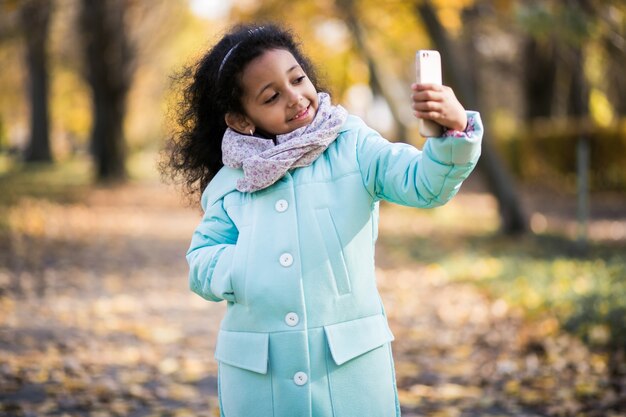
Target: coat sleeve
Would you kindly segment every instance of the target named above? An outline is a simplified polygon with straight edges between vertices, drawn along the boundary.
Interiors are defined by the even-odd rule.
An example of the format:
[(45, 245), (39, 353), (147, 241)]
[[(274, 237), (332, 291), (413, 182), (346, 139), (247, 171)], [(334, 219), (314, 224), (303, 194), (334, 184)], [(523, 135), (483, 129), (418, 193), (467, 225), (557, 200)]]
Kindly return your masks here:
[(467, 178), (474, 168), (479, 158), (483, 129), (479, 113), (468, 111), (468, 126), (464, 132), (448, 130), (441, 137), (429, 138), (421, 151), (411, 145), (400, 143), (391, 143), (382, 137), (375, 131), (363, 125), (358, 133), (357, 146), (357, 157), (364, 184), (370, 194), (376, 201), (382, 199), (403, 205), (424, 208), (436, 207), (444, 204), (452, 198), (458, 191), (462, 182)]
[(231, 268), (235, 245), (238, 237), (238, 230), (223, 207), (223, 198), (209, 203), (203, 202), (205, 212), (201, 222), (193, 234), (191, 244), (186, 256), (189, 266), (189, 282), (191, 290), (207, 300), (218, 301), (225, 299), (229, 301), (235, 301), (231, 283)]

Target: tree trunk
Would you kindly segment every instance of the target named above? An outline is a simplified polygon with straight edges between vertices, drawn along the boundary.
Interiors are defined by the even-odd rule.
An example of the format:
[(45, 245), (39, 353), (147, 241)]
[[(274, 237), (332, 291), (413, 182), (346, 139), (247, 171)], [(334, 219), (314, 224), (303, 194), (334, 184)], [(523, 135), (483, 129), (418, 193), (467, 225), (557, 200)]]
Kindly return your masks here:
[(615, 110), (618, 116), (622, 117), (626, 116), (626, 77), (624, 77), (624, 64), (626, 61), (626, 49), (623, 45), (621, 48), (611, 39), (607, 39), (605, 42), (607, 54), (608, 55), (607, 74), (608, 95)]
[[(510, 235), (524, 233), (528, 228), (528, 221), (523, 211), (514, 181), (491, 142), (490, 136), (487, 128), (483, 138), (482, 149), (482, 155), (477, 167), (485, 176), (489, 190), (497, 199), (501, 221), (501, 229), (503, 233)], [(416, 11), (425, 25), (430, 36), (442, 55), (444, 77), (449, 80), (455, 91), (466, 107), (476, 109), (479, 102), (472, 65), (462, 66), (468, 60), (462, 58), (463, 54), (454, 46), (445, 29), (442, 25), (429, 1), (425, 0), (416, 4)], [(470, 52), (470, 56), (476, 53)]]
[(553, 115), (553, 100), (555, 93), (555, 86), (557, 71), (557, 54), (555, 48), (554, 42), (551, 40), (541, 43), (534, 39), (529, 37), (526, 41), (524, 53), (525, 57), (524, 80), (524, 85), (526, 108), (526, 120), (531, 121), (537, 117), (549, 117)]
[(584, 57), (581, 47), (570, 47), (567, 55), (570, 59), (568, 63), (572, 69), (568, 101), (568, 113), (576, 119), (581, 120), (585, 118), (589, 115), (589, 87), (585, 78), (585, 74), (582, 69), (584, 65)]
[(125, 164), (126, 152), (123, 128), (127, 94), (130, 87), (135, 64), (133, 58), (133, 52), (126, 34), (124, 19), (126, 4), (124, 0), (82, 0), (80, 20), (84, 43), (87, 78), (92, 90), (93, 114), (93, 124), (91, 138), (91, 145), (96, 167), (96, 179), (101, 182), (115, 182), (123, 180), (127, 177)]
[(49, 24), (52, 6), (50, 0), (32, 0), (25, 2), (20, 12), (20, 19), (26, 39), (26, 54), (30, 85), (29, 91), (31, 112), (30, 117), (31, 124), (30, 137), (25, 153), (25, 162), (52, 162), (49, 135), (48, 84), (48, 75), (46, 45), (48, 36)]

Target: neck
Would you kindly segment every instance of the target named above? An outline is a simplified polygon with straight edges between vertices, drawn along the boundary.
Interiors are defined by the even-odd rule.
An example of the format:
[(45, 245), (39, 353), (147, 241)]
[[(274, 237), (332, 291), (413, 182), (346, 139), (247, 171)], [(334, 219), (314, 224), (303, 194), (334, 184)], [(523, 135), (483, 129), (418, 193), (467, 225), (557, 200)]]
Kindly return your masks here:
[(260, 129), (257, 129), (254, 134), (254, 136), (265, 139), (272, 140), (276, 145), (276, 135), (271, 134)]

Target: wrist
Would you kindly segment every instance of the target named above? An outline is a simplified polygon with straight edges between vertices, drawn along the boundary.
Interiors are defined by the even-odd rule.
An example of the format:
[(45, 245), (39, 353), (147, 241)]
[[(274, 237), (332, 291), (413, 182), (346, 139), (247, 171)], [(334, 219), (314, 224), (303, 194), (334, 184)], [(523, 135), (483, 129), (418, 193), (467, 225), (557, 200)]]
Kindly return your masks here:
[(451, 124), (447, 126), (443, 127), (446, 129), (444, 130), (453, 131), (464, 132), (467, 128), (467, 120), (464, 125), (462, 122)]
[(477, 129), (476, 124), (476, 117), (472, 115), (466, 115), (465, 120), (465, 126), (457, 129), (460, 125), (457, 125), (455, 128), (451, 127), (446, 127), (444, 131), (442, 136), (447, 137), (461, 137), (472, 136)]
[(460, 131), (464, 131), (467, 129), (468, 121), (467, 115), (464, 111), (460, 116), (458, 121), (457, 122), (454, 127), (451, 128), (454, 130)]

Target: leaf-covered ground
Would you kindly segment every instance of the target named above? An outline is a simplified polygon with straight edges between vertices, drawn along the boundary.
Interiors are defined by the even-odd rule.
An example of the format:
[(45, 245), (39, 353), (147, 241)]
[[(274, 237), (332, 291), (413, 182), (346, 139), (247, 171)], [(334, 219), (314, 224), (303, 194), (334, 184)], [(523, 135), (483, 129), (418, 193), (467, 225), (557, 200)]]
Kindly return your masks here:
[[(224, 306), (202, 300), (188, 290), (184, 254), (201, 212), (181, 207), (175, 191), (149, 181), (119, 188), (85, 189), (65, 199), (50, 196), (45, 186), (31, 197), (15, 194), (0, 209), (0, 416), (173, 416), (218, 416), (214, 343)], [(393, 345), (403, 415), (444, 417), (513, 416), (626, 416), (624, 364), (609, 346), (615, 328), (593, 321), (582, 334), (561, 329), (568, 318), (576, 311), (551, 305), (566, 305), (566, 300), (548, 296), (559, 289), (533, 290), (528, 274), (540, 275), (560, 261), (557, 277), (574, 271), (570, 283), (586, 295), (596, 270), (619, 283), (624, 265), (624, 238), (613, 239), (590, 267), (564, 254), (561, 241), (515, 240), (493, 237), (497, 222), (493, 201), (483, 193), (460, 194), (449, 206), (428, 213), (383, 204), (377, 257), (379, 285), (396, 340)]]

